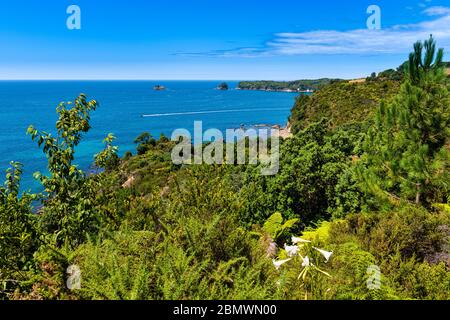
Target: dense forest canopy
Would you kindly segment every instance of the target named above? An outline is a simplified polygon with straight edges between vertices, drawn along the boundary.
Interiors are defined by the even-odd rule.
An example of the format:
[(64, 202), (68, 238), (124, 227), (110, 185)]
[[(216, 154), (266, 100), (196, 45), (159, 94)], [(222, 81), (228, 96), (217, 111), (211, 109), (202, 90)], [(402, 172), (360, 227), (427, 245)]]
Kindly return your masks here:
[(450, 299), (450, 293), (450, 192), (449, 164), (450, 110), (449, 83), (440, 50), (436, 50), (434, 39), (417, 42), (401, 75), (388, 72), (359, 83), (327, 80), (302, 84), (320, 90), (309, 97), (299, 96), (290, 119), (295, 136), (282, 141), (280, 148), (280, 172), (274, 176), (261, 176), (259, 165), (174, 165), (170, 153), (175, 143), (162, 135), (158, 140), (145, 132), (135, 139), (137, 155), (128, 154), (120, 160), (112, 133), (106, 136), (103, 149), (92, 159), (100, 170), (98, 174), (88, 176), (74, 164), (76, 147), (90, 127), (90, 115), (99, 105), (82, 94), (71, 104), (61, 103), (57, 109), (56, 137), (30, 126), (28, 133), (48, 159), (48, 174), (35, 173), (44, 188), (42, 194), (19, 193), (22, 165), (12, 162), (0, 191), (0, 299)]

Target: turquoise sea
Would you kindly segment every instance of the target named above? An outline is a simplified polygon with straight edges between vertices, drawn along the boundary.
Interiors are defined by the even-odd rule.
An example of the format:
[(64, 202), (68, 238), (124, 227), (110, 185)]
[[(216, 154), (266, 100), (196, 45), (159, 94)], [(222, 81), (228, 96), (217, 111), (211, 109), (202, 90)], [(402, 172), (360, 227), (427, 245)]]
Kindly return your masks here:
[[(0, 171), (4, 171), (12, 160), (21, 162), (24, 166), (24, 174), (22, 182), (22, 189), (39, 191), (39, 184), (33, 179), (32, 174), (37, 171), (46, 172), (46, 159), (42, 152), (26, 133), (28, 126), (32, 124), (38, 129), (54, 133), (57, 116), (55, 109), (60, 101), (72, 101), (79, 93), (85, 93), (89, 99), (98, 100), (99, 108), (91, 114), (91, 128), (76, 151), (76, 163), (86, 171), (91, 165), (94, 154), (101, 150), (103, 137), (112, 132), (117, 138), (116, 143), (119, 147), (121, 155), (128, 150), (135, 153), (134, 138), (145, 130), (158, 138), (161, 132), (170, 137), (172, 131), (178, 128), (185, 128), (193, 132), (193, 122), (199, 120), (203, 121), (203, 129), (216, 128), (223, 130), (230, 128), (236, 128), (243, 124), (247, 126), (258, 124), (278, 124), (285, 125), (297, 94), (293, 93), (234, 90), (238, 82), (227, 82), (232, 90), (224, 91), (214, 90), (221, 81), (0, 81), (0, 119), (2, 126), (0, 133)], [(166, 86), (167, 91), (153, 91), (155, 84)]]

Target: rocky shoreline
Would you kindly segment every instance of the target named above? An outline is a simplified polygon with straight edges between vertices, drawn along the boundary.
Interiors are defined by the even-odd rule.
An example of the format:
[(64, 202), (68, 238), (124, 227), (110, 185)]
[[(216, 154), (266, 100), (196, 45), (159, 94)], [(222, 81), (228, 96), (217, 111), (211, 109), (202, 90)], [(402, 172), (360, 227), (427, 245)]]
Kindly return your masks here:
[(291, 138), (293, 135), (291, 131), (291, 126), (289, 122), (288, 122), (286, 126), (284, 127), (280, 125), (258, 124), (252, 125), (247, 127), (245, 126), (241, 126), (241, 129), (269, 129), (278, 130), (271, 136), (275, 136), (280, 137), (284, 139)]

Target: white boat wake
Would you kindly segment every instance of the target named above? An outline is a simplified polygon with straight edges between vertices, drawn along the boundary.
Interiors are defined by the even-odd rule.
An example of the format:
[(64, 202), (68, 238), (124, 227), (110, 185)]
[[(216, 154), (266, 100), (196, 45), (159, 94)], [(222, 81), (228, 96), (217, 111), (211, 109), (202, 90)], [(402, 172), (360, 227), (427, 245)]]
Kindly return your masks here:
[(287, 109), (283, 108), (266, 108), (264, 109), (237, 109), (219, 110), (199, 111), (187, 112), (165, 113), (149, 114), (145, 114), (141, 116), (144, 117), (164, 117), (170, 116), (191, 115), (203, 114), (224, 113), (230, 113), (245, 112), (266, 111), (287, 111)]

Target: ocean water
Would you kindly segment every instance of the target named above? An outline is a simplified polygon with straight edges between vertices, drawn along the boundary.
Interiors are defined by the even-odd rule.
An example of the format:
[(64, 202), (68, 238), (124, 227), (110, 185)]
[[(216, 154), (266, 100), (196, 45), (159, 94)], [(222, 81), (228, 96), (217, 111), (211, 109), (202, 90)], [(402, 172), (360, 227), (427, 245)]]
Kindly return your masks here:
[[(133, 141), (140, 133), (147, 131), (157, 138), (162, 132), (169, 137), (176, 128), (185, 128), (192, 132), (194, 121), (203, 121), (203, 130), (214, 128), (222, 130), (258, 124), (278, 124), (285, 125), (297, 94), (293, 93), (233, 90), (238, 82), (228, 82), (231, 90), (225, 91), (214, 90), (221, 81), (0, 81), (0, 119), (2, 126), (0, 133), (0, 168), (2, 172), (8, 167), (10, 161), (18, 161), (24, 165), (24, 175), (22, 181), (22, 190), (40, 191), (40, 184), (31, 177), (35, 171), (46, 172), (46, 159), (42, 152), (26, 133), (28, 126), (33, 125), (40, 130), (55, 133), (55, 123), (57, 119), (56, 108), (60, 101), (71, 101), (81, 93), (85, 93), (89, 99), (96, 99), (100, 106), (91, 115), (91, 130), (84, 137), (76, 152), (76, 162), (81, 169), (87, 170), (92, 163), (94, 154), (103, 149), (102, 141), (108, 133), (113, 133), (117, 138), (115, 144), (119, 146), (120, 154), (129, 151), (135, 152)], [(153, 91), (153, 85), (160, 84), (166, 87), (167, 91)], [(5, 179), (1, 174), (0, 181)]]

